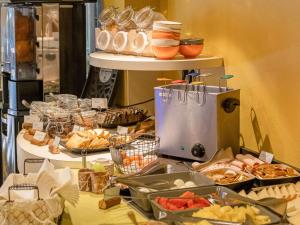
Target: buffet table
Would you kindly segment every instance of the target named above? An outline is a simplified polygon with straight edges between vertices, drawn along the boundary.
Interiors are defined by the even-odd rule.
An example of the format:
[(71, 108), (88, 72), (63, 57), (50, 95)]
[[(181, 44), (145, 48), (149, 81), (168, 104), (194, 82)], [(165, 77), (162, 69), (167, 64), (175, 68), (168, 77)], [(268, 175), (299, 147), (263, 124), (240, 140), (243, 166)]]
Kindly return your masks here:
[[(18, 157), (17, 162), (18, 168), (20, 173), (24, 173), (24, 160), (30, 158), (42, 158), (49, 159), (53, 165), (57, 168), (63, 168), (68, 167), (76, 169), (82, 168), (82, 158), (80, 154), (75, 154), (70, 152), (63, 149), (59, 154), (54, 154), (50, 153), (48, 149), (48, 145), (44, 146), (37, 146), (32, 144), (28, 141), (23, 138), (24, 130), (22, 130), (17, 137), (17, 153)], [(86, 157), (87, 163), (92, 161), (98, 158), (102, 158), (111, 159), (110, 153), (106, 151), (98, 153), (93, 154), (89, 154)], [(36, 172), (40, 165), (28, 165), (26, 168), (26, 172)]]
[[(131, 223), (127, 215), (127, 211), (133, 210), (126, 202), (122, 201), (120, 205), (118, 205), (106, 210), (102, 210), (98, 208), (98, 203), (101, 198), (103, 198), (103, 195), (98, 195), (90, 193), (80, 192), (80, 198), (79, 202), (75, 207), (66, 202), (65, 211), (69, 218), (65, 215), (61, 221), (61, 225), (105, 225), (116, 224), (114, 225), (123, 224), (131, 224)], [(143, 222), (147, 220), (147, 219), (136, 211), (135, 212), (138, 222)]]

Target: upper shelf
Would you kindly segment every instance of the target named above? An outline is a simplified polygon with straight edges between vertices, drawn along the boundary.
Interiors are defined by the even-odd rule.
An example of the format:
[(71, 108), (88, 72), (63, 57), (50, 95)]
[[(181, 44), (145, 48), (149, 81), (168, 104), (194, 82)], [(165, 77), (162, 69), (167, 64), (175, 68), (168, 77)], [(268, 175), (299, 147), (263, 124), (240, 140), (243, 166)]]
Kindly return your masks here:
[(191, 59), (186, 59), (182, 57), (178, 57), (174, 59), (170, 60), (160, 60), (155, 58), (126, 55), (105, 53), (103, 52), (95, 52), (90, 54), (89, 61), (92, 66), (111, 69), (122, 70), (148, 71), (173, 71), (180, 70), (199, 69), (219, 67), (223, 67), (223, 58), (214, 56), (206, 56), (202, 55), (197, 58)]

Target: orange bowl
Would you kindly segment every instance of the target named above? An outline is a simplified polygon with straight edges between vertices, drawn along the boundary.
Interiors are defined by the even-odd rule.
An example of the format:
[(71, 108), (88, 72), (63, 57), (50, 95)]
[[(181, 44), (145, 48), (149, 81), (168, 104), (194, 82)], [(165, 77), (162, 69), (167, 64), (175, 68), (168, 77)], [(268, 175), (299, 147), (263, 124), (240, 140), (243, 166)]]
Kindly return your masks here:
[(156, 58), (161, 59), (171, 59), (175, 57), (178, 52), (179, 48), (179, 46), (165, 46), (167, 47), (161, 46), (152, 46), (153, 51)]
[(193, 45), (194, 44), (190, 45), (180, 45), (179, 51), (181, 55), (182, 55), (186, 58), (194, 58), (201, 54), (204, 45), (203, 44), (197, 45)]

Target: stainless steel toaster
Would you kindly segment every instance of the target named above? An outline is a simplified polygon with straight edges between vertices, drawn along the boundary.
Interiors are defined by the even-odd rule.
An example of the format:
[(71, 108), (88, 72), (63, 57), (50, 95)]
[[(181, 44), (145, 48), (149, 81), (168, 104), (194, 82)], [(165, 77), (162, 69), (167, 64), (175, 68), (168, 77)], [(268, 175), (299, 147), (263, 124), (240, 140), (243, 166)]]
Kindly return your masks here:
[(223, 87), (185, 84), (172, 84), (164, 86), (155, 87), (155, 106), (156, 128), (156, 135), (160, 137), (160, 154), (201, 161), (207, 161), (211, 159), (219, 149), (231, 147), (234, 153), (239, 152), (240, 120), (240, 90), (236, 90)]

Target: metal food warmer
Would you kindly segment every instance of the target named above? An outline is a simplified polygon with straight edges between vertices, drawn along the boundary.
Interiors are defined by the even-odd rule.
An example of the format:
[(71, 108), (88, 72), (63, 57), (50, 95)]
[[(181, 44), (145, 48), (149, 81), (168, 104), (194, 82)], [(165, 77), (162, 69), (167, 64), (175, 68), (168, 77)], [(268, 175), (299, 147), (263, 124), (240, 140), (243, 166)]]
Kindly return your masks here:
[(171, 85), (160, 86), (155, 88), (155, 106), (156, 128), (156, 135), (160, 137), (161, 141), (160, 146), (160, 154), (200, 161), (208, 161), (213, 158), (217, 151), (228, 147), (232, 148), (234, 153), (239, 152), (240, 120), (240, 111), (239, 107), (240, 101), (240, 89), (231, 89), (226, 87), (186, 84), (169, 84)]

